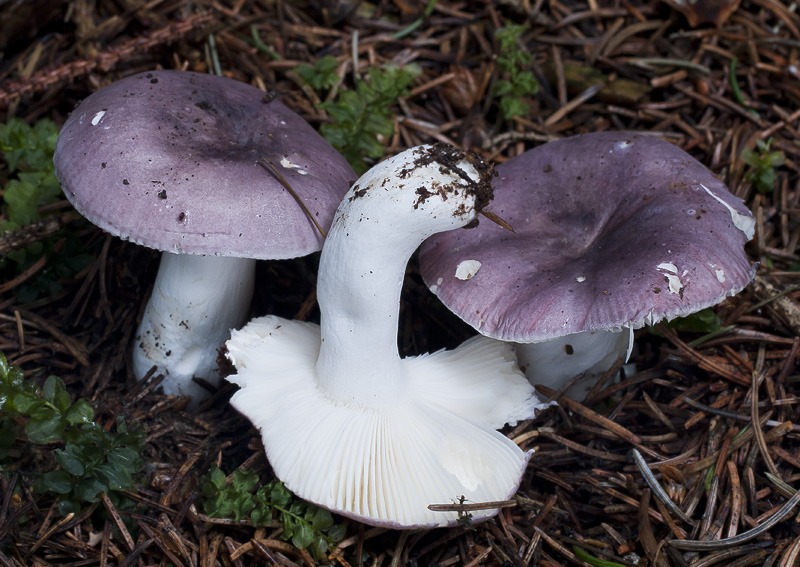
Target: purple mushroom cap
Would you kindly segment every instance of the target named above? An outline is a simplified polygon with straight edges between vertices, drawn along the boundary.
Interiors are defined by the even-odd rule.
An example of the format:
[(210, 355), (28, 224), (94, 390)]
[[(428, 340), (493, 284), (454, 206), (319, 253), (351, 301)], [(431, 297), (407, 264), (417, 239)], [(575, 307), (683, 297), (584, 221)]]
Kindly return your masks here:
[(544, 341), (577, 332), (639, 326), (696, 312), (742, 290), (752, 279), (755, 271), (744, 251), (744, 244), (752, 237), (755, 223), (750, 212), (709, 170), (684, 151), (670, 143), (634, 133), (618, 132), (580, 135), (539, 146), (497, 167), (491, 211), (511, 224), (514, 234), (484, 220), (478, 228), (438, 234), (424, 242), (420, 256), (422, 277), (448, 308), (486, 336), (524, 343)]
[(67, 197), (81, 214), (109, 233), (155, 249), (178, 253), (217, 255), (263, 259), (281, 259), (301, 256), (321, 249), (322, 238), (314, 224), (276, 175), (259, 162), (266, 157), (288, 182), (322, 227), (328, 228), (338, 204), (356, 176), (344, 158), (301, 117), (256, 87), (223, 77), (179, 71), (151, 71), (119, 80), (89, 96), (75, 109), (59, 134), (55, 158), (56, 172)]

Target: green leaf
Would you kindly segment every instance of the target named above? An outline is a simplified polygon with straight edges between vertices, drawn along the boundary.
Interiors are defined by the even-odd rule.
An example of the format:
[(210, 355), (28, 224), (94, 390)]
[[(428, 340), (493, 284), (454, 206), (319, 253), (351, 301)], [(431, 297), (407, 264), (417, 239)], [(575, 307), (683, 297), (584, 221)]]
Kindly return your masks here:
[(14, 388), (31, 393), (36, 392), (38, 389), (37, 385), (32, 382), (25, 380), (24, 374), (20, 368), (16, 366), (11, 366), (7, 374), (7, 384)]
[(142, 469), (144, 463), (138, 451), (126, 446), (122, 446), (114, 449), (107, 454), (106, 457), (109, 464), (116, 468), (128, 471), (129, 473), (133, 473)]
[(80, 447), (73, 444), (69, 444), (62, 450), (57, 450), (55, 453), (55, 457), (57, 461), (65, 471), (72, 475), (78, 476), (82, 476), (85, 471), (84, 460), (85, 462), (85, 457)]
[(256, 508), (251, 511), (250, 515), (254, 526), (263, 526), (269, 523), (273, 518), (273, 513), (270, 507), (262, 502), (258, 502)]
[(515, 97), (503, 97), (500, 101), (500, 107), (504, 117), (506, 120), (510, 120), (517, 116), (523, 116), (527, 115), (530, 109), (527, 103), (525, 103), (522, 99)]
[(73, 488), (72, 478), (68, 472), (61, 470), (47, 472), (38, 479), (38, 483), (35, 487), (40, 492), (48, 491), (60, 494), (69, 494)]
[(295, 68), (295, 72), (317, 91), (322, 90), (328, 90), (338, 83), (339, 79), (337, 72), (338, 66), (338, 62), (336, 58), (331, 56), (325, 56), (315, 61), (313, 66), (302, 64)]
[[(207, 515), (215, 517), (232, 517), (237, 520), (245, 519), (249, 515), (251, 523), (255, 526), (264, 526), (277, 516), (283, 527), (282, 539), (292, 541), (297, 547), (310, 548), (313, 556), (320, 560), (330, 545), (344, 537), (344, 526), (336, 526), (330, 512), (301, 500), (295, 498), (281, 482), (274, 480), (256, 488), (258, 476), (254, 471), (235, 469), (230, 486), (226, 483), (224, 473), (213, 464), (211, 468), (202, 480), (203, 499), (201, 504)], [(329, 531), (333, 536), (327, 535)]]
[(59, 195), (60, 187), (53, 172), (20, 173), (18, 178), (9, 180), (4, 189), (3, 197), (8, 207), (8, 217), (10, 221), (18, 226), (32, 222), (39, 219), (38, 208), (55, 201)]
[(66, 393), (66, 387), (62, 380), (52, 375), (46, 379), (41, 391), (42, 398), (46, 401), (56, 406), (57, 397), (62, 393)]
[(30, 442), (37, 444), (45, 444), (60, 440), (65, 428), (65, 423), (63, 419), (60, 415), (56, 414), (50, 418), (45, 420), (36, 420), (32, 419), (25, 425), (25, 432)]
[(741, 156), (746, 165), (753, 167), (757, 167), (759, 164), (759, 158), (754, 151), (750, 148), (744, 148), (742, 152)]
[(515, 82), (517, 89), (516, 94), (523, 96), (528, 95), (535, 95), (539, 89), (539, 84), (532, 72), (528, 71), (523, 71), (516, 75)]
[(492, 94), (497, 97), (499, 97), (512, 94), (513, 90), (513, 86), (511, 82), (507, 80), (499, 80), (494, 83), (492, 90)]
[(314, 559), (320, 560), (324, 558), (328, 550), (329, 546), (328, 542), (323, 536), (319, 535), (313, 538), (313, 540), (308, 549)]
[(501, 51), (512, 51), (518, 47), (518, 42), (519, 38), (528, 28), (528, 26), (523, 24), (510, 24), (498, 29), (495, 32), (495, 36), (499, 43)]
[[(368, 116), (365, 126), (367, 130), (375, 133), (375, 136), (366, 139), (377, 142), (376, 136), (380, 135), (386, 138), (390, 137), (394, 132), (394, 120), (392, 117), (375, 114)], [(381, 151), (380, 156), (370, 156), (373, 157), (379, 157), (383, 155), (383, 148), (381, 145)]]
[(289, 539), (293, 538), (298, 528), (298, 519), (293, 515), (289, 513), (282, 513), (281, 517), (281, 521), (283, 529), (282, 535), (283, 539)]
[(526, 51), (520, 43), (520, 37), (528, 28), (524, 25), (508, 25), (495, 31), (495, 36), (499, 44), (499, 50), (497, 58), (498, 67), (502, 70), (502, 78), (494, 83), (492, 90), (492, 95), (499, 100), (499, 107), (505, 120), (510, 120), (517, 116), (523, 116), (529, 113), (529, 105), (524, 101), (524, 97), (536, 95), (539, 89), (539, 84), (532, 72), (526, 68), (530, 65), (532, 58), (531, 54)]
[[(713, 308), (707, 308), (684, 317), (678, 317), (664, 324), (677, 331), (691, 331), (703, 333), (708, 333), (717, 331), (721, 329), (722, 323), (721, 319), (716, 315)], [(659, 334), (654, 326), (652, 332)]]
[(94, 411), (87, 401), (84, 399), (79, 399), (64, 412), (64, 417), (70, 425), (76, 425), (86, 423), (93, 423), (94, 417)]
[(104, 462), (104, 458), (106, 454), (106, 446), (95, 443), (89, 442), (85, 436), (79, 434), (75, 436), (74, 443), (80, 444), (83, 453), (85, 457), (85, 461), (87, 465), (87, 469), (91, 472), (92, 467), (97, 464)]
[(22, 414), (28, 415), (29, 414), (44, 406), (44, 402), (36, 396), (26, 392), (18, 392), (13, 397), (11, 402), (14, 410)]
[(292, 544), (299, 548), (304, 549), (308, 547), (313, 543), (315, 538), (313, 532), (308, 524), (302, 521), (298, 526), (292, 538)]
[(108, 432), (93, 422), (94, 412), (86, 400), (80, 399), (73, 405), (63, 381), (55, 376), (48, 377), (40, 389), (36, 381), (26, 379), (20, 369), (9, 365), (5, 356), (0, 353), (0, 408), (7, 417), (0, 416), (0, 458), (5, 458), (17, 435), (15, 420), (27, 420), (24, 429), (29, 441), (36, 444), (63, 443), (63, 447), (59, 449), (44, 447), (40, 452), (46, 457), (51, 456), (61, 468), (55, 471), (48, 471), (37, 478), (35, 485), (36, 491), (57, 493), (63, 496), (59, 510), (79, 510), (81, 502), (94, 502), (101, 490), (114, 497), (114, 492), (132, 489), (133, 476), (141, 471), (143, 464), (140, 454), (144, 447), (145, 433), (140, 427), (128, 430), (123, 419), (118, 416), (116, 433)]
[[(31, 127), (21, 119), (11, 119), (7, 124), (0, 124), (0, 170), (5, 171), (0, 189), (0, 230), (12, 230), (40, 219), (39, 208), (57, 201), (63, 195), (54, 170), (53, 156), (58, 133), (56, 124), (50, 120), (41, 120)], [(0, 260), (0, 279), (12, 278), (28, 269), (45, 254), (48, 259), (47, 264), (28, 280), (15, 288), (16, 297), (23, 303), (35, 300), (41, 294), (57, 294), (61, 289), (59, 278), (71, 277), (77, 268), (71, 268), (70, 252), (86, 255), (84, 248), (75, 244), (77, 238), (63, 238), (79, 234), (77, 229), (68, 228), (53, 236), (30, 245), (23, 249), (10, 252)], [(63, 409), (65, 398), (62, 394), (56, 406)], [(57, 241), (65, 242), (57, 251), (54, 245)], [(65, 267), (70, 272), (64, 275)]]
[(4, 353), (0, 353), (0, 379), (4, 382), (8, 381), (9, 374), (12, 367), (8, 362), (6, 357)]
[(211, 488), (215, 491), (220, 491), (225, 489), (227, 485), (227, 479), (225, 474), (218, 468), (216, 464), (212, 464), (210, 472), (204, 477), (210, 482)]
[(29, 418), (33, 421), (45, 421), (56, 417), (60, 419), (61, 415), (58, 411), (54, 410), (53, 407), (43, 400), (36, 398), (36, 402), (29, 405), (27, 413)]
[(341, 91), (336, 100), (325, 102), (319, 105), (335, 122), (323, 125), (320, 129), (322, 134), (348, 161), (357, 173), (363, 172), (368, 168), (364, 158), (378, 159), (384, 155), (385, 149), (377, 137), (391, 137), (394, 132), (394, 118), (392, 107), (398, 98), (407, 94), (410, 86), (422, 70), (419, 66), (412, 64), (404, 67), (388, 66), (381, 69), (372, 68), (367, 71), (367, 80), (357, 80), (354, 90)]
[(73, 500), (63, 499), (59, 501), (58, 506), (59, 513), (63, 516), (70, 513), (76, 514), (80, 512), (81, 508), (80, 503)]
[(129, 435), (129, 430), (126, 422), (124, 416), (120, 415), (117, 418), (117, 431), (120, 436), (124, 436), (126, 439)]
[(292, 499), (292, 493), (280, 482), (275, 482), (270, 488), (270, 496), (269, 500), (276, 506), (281, 507), (286, 507)]
[(74, 488), (73, 494), (76, 499), (80, 501), (92, 503), (98, 501), (98, 494), (106, 490), (107, 486), (96, 478), (84, 478), (77, 483)]
[(781, 152), (777, 151), (773, 152), (770, 149), (772, 138), (766, 141), (760, 140), (756, 140), (756, 151), (746, 147), (742, 152), (741, 158), (749, 168), (745, 174), (744, 179), (752, 184), (758, 192), (766, 194), (773, 191), (777, 180), (777, 173), (775, 169), (785, 164), (785, 155)]
[(76, 428), (83, 440), (83, 444), (86, 445), (90, 444), (95, 446), (97, 448), (103, 448), (108, 446), (112, 438), (112, 434), (106, 432), (98, 425), (92, 422), (90, 423), (81, 424)]
[(119, 491), (130, 490), (132, 487), (132, 481), (131, 476), (127, 469), (115, 467), (108, 463), (104, 463), (94, 466), (93, 471), (95, 478), (107, 487), (108, 490)]
[(258, 482), (258, 476), (254, 471), (250, 470), (236, 469), (233, 474), (232, 485), (235, 490), (240, 493), (251, 492)]
[(334, 525), (333, 517), (329, 511), (315, 506), (309, 506), (304, 517), (310, 524), (312, 530), (315, 531), (321, 532), (328, 529)]
[(338, 542), (345, 538), (346, 532), (346, 527), (340, 524), (339, 525), (335, 525), (330, 528), (327, 533), (328, 537), (334, 542)]
[(248, 494), (241, 494), (234, 500), (233, 509), (234, 518), (238, 521), (244, 519), (250, 511), (254, 509), (256, 505), (251, 494), (247, 493)]
[(214, 517), (225, 518), (233, 516), (233, 502), (227, 499), (224, 494), (218, 494), (214, 496), (206, 498), (203, 503), (203, 507), (207, 515)]

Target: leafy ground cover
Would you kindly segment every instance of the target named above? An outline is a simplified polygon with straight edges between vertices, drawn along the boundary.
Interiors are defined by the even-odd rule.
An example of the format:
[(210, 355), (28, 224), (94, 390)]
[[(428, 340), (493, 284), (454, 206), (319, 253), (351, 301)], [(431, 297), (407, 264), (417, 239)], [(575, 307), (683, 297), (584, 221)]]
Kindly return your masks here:
[[(210, 567), (256, 565), (601, 565), (795, 565), (800, 552), (795, 490), (800, 484), (797, 354), (800, 347), (800, 177), (798, 171), (800, 112), (800, 19), (795, 5), (775, 0), (707, 1), (721, 10), (700, 15), (683, 2), (479, 1), (468, 0), (351, 2), (340, 0), (285, 2), (278, 0), (30, 0), (3, 4), (0, 24), (0, 124), (2, 207), (0, 250), (0, 349), (5, 355), (0, 392), (0, 565), (174, 565)], [(157, 382), (133, 384), (126, 357), (135, 324), (155, 274), (157, 254), (107, 236), (80, 220), (53, 188), (44, 151), (76, 102), (117, 78), (159, 67), (221, 74), (277, 91), (284, 101), (332, 139), (359, 169), (412, 145), (439, 140), (468, 147), (499, 163), (540, 143), (581, 132), (627, 129), (675, 142), (710, 168), (754, 211), (758, 226), (747, 252), (761, 265), (755, 284), (714, 310), (681, 324), (637, 332), (636, 375), (606, 386), (585, 404), (564, 403), (506, 433), (525, 449), (536, 449), (517, 497), (491, 522), (454, 528), (410, 533), (370, 527), (330, 515), (293, 498), (272, 476), (257, 433), (225, 403), (233, 389), (225, 386), (196, 411), (186, 412), (186, 401), (158, 394)], [(403, 296), (400, 347), (408, 355), (456, 345), (472, 334), (431, 296), (411, 263)], [(263, 262), (253, 312), (313, 320), (316, 256), (299, 261)], [(667, 542), (682, 539), (723, 541), (687, 550)]]

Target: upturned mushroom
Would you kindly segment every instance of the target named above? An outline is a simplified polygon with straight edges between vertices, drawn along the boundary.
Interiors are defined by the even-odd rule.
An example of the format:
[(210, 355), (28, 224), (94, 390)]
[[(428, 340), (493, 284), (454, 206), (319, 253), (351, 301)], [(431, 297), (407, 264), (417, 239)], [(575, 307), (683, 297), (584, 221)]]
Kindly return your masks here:
[[(196, 376), (215, 384), (221, 379), (216, 371), (217, 350), (229, 336), (229, 329), (244, 324), (251, 299), (256, 259), (288, 259), (319, 251), (323, 240), (315, 223), (327, 229), (335, 208), (356, 176), (344, 158), (298, 115), (258, 88), (231, 79), (182, 71), (152, 71), (122, 79), (92, 94), (73, 111), (59, 135), (55, 156), (56, 172), (67, 197), (81, 214), (108, 233), (164, 252), (152, 294), (135, 337), (133, 367), (136, 378), (142, 378), (154, 364), (165, 374), (164, 392), (203, 398), (207, 392), (191, 379)], [(262, 157), (272, 164), (309, 209), (308, 215), (276, 174), (263, 167)]]
[(424, 243), (420, 252), (421, 276), (446, 306), (484, 335), (523, 344), (517, 349), (520, 362), (533, 382), (557, 388), (571, 377), (585, 370), (591, 376), (570, 393), (577, 398), (584, 397), (593, 377), (629, 350), (631, 329), (682, 316), (714, 305), (744, 288), (753, 279), (755, 268), (749, 262), (743, 245), (754, 236), (754, 217), (708, 169), (674, 144), (634, 133), (612, 132), (581, 135), (539, 146), (499, 166), (492, 211), (512, 225), (515, 234), (485, 223), (474, 230), (438, 234)]
[[(337, 211), (321, 255), (317, 287), (322, 326), (269, 316), (253, 320), (227, 342), (228, 354), (239, 372), (227, 379), (241, 387), (230, 402), (260, 430), (267, 455), (276, 475), (296, 494), (323, 507), (370, 524), (402, 528), (450, 525), (458, 520), (457, 512), (430, 512), (428, 504), (450, 503), (462, 497), (477, 503), (504, 500), (516, 491), (529, 456), (495, 429), (533, 416), (540, 404), (507, 344), (477, 336), (455, 349), (401, 360), (397, 345), (399, 300), (407, 260), (427, 236), (470, 224), (491, 196), (490, 167), (477, 157), (444, 145), (414, 147), (373, 167), (348, 191)], [(495, 508), (475, 511), (474, 521), (497, 513)]]

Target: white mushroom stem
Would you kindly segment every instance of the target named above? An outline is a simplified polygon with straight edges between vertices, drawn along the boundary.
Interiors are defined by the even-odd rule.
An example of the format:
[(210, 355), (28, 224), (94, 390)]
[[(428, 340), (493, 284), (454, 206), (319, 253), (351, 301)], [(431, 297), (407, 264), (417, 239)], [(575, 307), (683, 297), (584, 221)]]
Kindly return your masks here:
[[(366, 403), (373, 407), (392, 405), (404, 394), (405, 382), (397, 348), (398, 316), (401, 290), (407, 261), (417, 247), (432, 234), (461, 227), (476, 218), (475, 197), (466, 187), (466, 182), (435, 164), (413, 170), (414, 162), (400, 163), (393, 161), (379, 164), (364, 175), (346, 196), (335, 217), (324, 246), (320, 263), (317, 291), (321, 314), (321, 331), (322, 341), (317, 368), (323, 390), (333, 399)], [(474, 183), (479, 181), (479, 175), (469, 163), (462, 162)], [(417, 153), (405, 152), (406, 159), (413, 159), (424, 150), (418, 149)], [(410, 170), (406, 178), (397, 177), (397, 171)]]
[(163, 253), (152, 294), (145, 309), (142, 321), (136, 333), (133, 354), (133, 370), (137, 379), (142, 379), (154, 364), (166, 375), (162, 385), (166, 394), (191, 395), (195, 404), (209, 394), (206, 390), (192, 380), (196, 376), (216, 385), (221, 379), (216, 369), (218, 350), (229, 337), (231, 329), (241, 326), (246, 319), (253, 291), (255, 260), (238, 258)]
[[(323, 248), (317, 289), (322, 326), (270, 316), (254, 319), (227, 342), (228, 354), (238, 371), (227, 379), (241, 387), (230, 402), (259, 429), (274, 473), (298, 496), (324, 507), (371, 524), (407, 528), (453, 524), (459, 520), (456, 512), (431, 512), (428, 504), (449, 502), (462, 497), (474, 502), (494, 502), (510, 497), (517, 487), (530, 455), (495, 429), (531, 416), (541, 407), (530, 384), (518, 369), (510, 345), (481, 336), (468, 340), (456, 349), (400, 360), (397, 347), (397, 323), (405, 263), (423, 239), (437, 232), (461, 227), (474, 219), (488, 173), (463, 160), (451, 149), (418, 147), (379, 164), (359, 180), (343, 198)], [(498, 512), (491, 507), (473, 512), (476, 521)]]
[(564, 394), (577, 401), (583, 401), (588, 393), (599, 377), (603, 374), (620, 358), (627, 362), (633, 346), (633, 329), (628, 327), (617, 330), (602, 330), (579, 332), (543, 342), (515, 345), (519, 364), (532, 384), (541, 384), (557, 390), (575, 376), (583, 372), (584, 376), (568, 389)]

